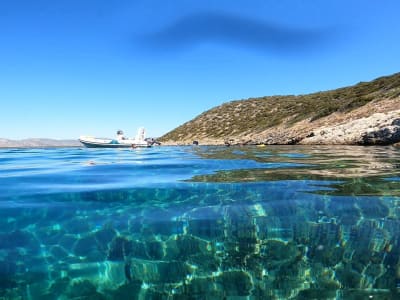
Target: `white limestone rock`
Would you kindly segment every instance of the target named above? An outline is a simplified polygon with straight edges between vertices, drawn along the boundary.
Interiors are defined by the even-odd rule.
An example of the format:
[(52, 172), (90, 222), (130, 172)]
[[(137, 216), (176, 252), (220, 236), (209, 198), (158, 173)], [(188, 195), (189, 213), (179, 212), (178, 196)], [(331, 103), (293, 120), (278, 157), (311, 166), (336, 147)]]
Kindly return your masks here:
[(354, 120), (350, 122), (329, 127), (322, 127), (317, 129), (309, 136), (300, 141), (300, 144), (348, 144), (371, 145), (386, 145), (400, 142), (400, 109), (386, 113), (375, 113), (370, 116)]

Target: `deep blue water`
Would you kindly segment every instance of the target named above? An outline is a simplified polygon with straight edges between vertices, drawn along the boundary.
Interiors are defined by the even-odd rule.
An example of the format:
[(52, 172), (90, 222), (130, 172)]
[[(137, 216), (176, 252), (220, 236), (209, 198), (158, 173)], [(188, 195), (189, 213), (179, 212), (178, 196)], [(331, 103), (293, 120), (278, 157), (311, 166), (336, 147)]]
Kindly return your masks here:
[(400, 299), (400, 149), (392, 147), (298, 146), (242, 147), (158, 147), (132, 150), (71, 148), (55, 149), (0, 149), (0, 299), (346, 299)]

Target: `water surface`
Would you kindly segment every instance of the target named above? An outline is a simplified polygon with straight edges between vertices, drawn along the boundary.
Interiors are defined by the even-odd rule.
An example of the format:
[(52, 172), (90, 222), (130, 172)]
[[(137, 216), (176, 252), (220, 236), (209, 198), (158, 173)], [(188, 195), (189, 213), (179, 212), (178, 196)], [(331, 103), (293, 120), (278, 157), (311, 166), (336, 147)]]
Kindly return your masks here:
[(353, 147), (337, 146), (201, 147), (156, 147), (149, 149), (4, 149), (0, 150), (0, 299), (331, 299), (399, 299), (400, 293), (400, 150), (392, 147)]

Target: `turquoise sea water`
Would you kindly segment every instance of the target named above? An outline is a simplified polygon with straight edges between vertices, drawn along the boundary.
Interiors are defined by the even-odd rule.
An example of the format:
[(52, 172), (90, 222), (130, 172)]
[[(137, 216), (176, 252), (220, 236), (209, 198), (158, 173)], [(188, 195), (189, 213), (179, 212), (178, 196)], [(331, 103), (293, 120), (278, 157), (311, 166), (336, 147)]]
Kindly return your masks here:
[(400, 299), (400, 150), (392, 147), (298, 146), (244, 147), (155, 147), (150, 149), (118, 150), (74, 148), (62, 149), (0, 149), (0, 299), (346, 299)]

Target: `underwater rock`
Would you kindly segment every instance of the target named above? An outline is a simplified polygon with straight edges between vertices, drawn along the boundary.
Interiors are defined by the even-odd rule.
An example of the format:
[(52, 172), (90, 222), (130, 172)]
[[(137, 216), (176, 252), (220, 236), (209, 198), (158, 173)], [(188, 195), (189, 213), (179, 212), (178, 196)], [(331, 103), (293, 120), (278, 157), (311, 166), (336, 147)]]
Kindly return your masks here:
[[(17, 266), (15, 262), (10, 262), (6, 260), (2, 261), (0, 261), (0, 298), (6, 295), (8, 289), (12, 289), (18, 286), (16, 279)], [(8, 298), (3, 298), (6, 299)]]
[(8, 299), (30, 299), (34, 300), (38, 299), (42, 300), (50, 300), (54, 299), (54, 295), (49, 295), (46, 291), (49, 285), (49, 283), (43, 280), (44, 281), (41, 281), (19, 282), (19, 284), (18, 289), (14, 290), (20, 294), (19, 297), (5, 298)]
[(184, 261), (191, 265), (196, 266), (196, 274), (206, 276), (217, 270), (220, 265), (220, 259), (216, 253), (216, 248), (215, 244), (191, 235), (178, 235), (172, 237), (165, 242), (166, 248), (165, 247), (166, 254), (164, 259), (169, 260), (175, 260)]
[(95, 238), (101, 250), (106, 251), (108, 248), (108, 244), (117, 236), (117, 232), (113, 228), (109, 227), (104, 227), (94, 233)]
[(204, 276), (208, 275), (213, 272), (217, 272), (222, 265), (221, 260), (220, 258), (216, 257), (213, 255), (204, 255), (200, 254), (198, 255), (194, 255), (188, 258), (187, 261), (189, 264), (196, 267), (196, 275)]
[(223, 236), (225, 223), (223, 218), (223, 214), (221, 209), (218, 205), (218, 207), (209, 206), (211, 207), (202, 207), (196, 208), (191, 211), (187, 214), (188, 222), (188, 227), (187, 231), (188, 233), (198, 237), (210, 240), (214, 240), (219, 238), (219, 237)]
[[(17, 266), (16, 262), (14, 262), (6, 260), (0, 260), (0, 278), (4, 278), (13, 276), (17, 271)], [(1, 279), (0, 281), (1, 283)]]
[(149, 259), (154, 260), (161, 260), (165, 255), (165, 247), (163, 242), (156, 239), (151, 239), (147, 241), (146, 241), (145, 245), (146, 251), (147, 254)]
[(63, 269), (63, 273), (71, 278), (78, 279), (82, 279), (88, 280), (95, 286), (100, 290), (115, 290), (121, 285), (129, 282), (129, 278), (127, 278), (125, 270), (126, 266), (125, 262), (98, 261), (100, 262), (85, 262), (70, 264)]
[(333, 220), (328, 220), (324, 221), (319, 219), (318, 223), (313, 223), (311, 227), (310, 236), (312, 245), (315, 245), (325, 247), (335, 247), (338, 243), (340, 239), (340, 226), (332, 221)]
[(108, 252), (107, 259), (113, 261), (124, 261), (126, 257), (128, 257), (130, 254), (132, 250), (132, 241), (128, 240), (126, 237), (122, 236), (116, 236), (112, 241)]
[(82, 299), (101, 300), (106, 299), (104, 296), (97, 292), (95, 285), (88, 280), (82, 280), (76, 279), (78, 280), (73, 280), (68, 287), (66, 292), (66, 296), (70, 298), (77, 299)]
[(155, 288), (150, 288), (142, 289), (139, 294), (137, 299), (144, 300), (156, 300), (171, 299), (175, 300), (176, 299), (178, 300), (180, 295), (179, 294), (175, 295), (172, 296), (170, 292), (169, 294), (167, 291), (158, 290), (155, 286)]
[(336, 299), (336, 290), (330, 290), (314, 288), (310, 288), (310, 289), (301, 290), (295, 299), (300, 300), (321, 299)]
[(142, 282), (141, 290), (137, 298), (141, 300), (166, 299), (181, 300), (190, 299), (194, 299), (186, 293), (186, 284), (181, 282), (177, 283), (163, 283), (149, 284)]
[(307, 254), (308, 259), (312, 261), (313, 262), (321, 263), (325, 266), (330, 266), (332, 267), (339, 263), (343, 258), (344, 253), (344, 249), (342, 247), (336, 246), (324, 246), (320, 244), (316, 244), (314, 245), (309, 247), (309, 250)]
[(150, 223), (146, 225), (148, 231), (155, 235), (168, 236), (175, 234), (182, 234), (183, 232), (183, 222), (181, 221), (176, 221), (164, 220), (166, 221), (160, 220), (162, 221), (153, 221)]
[(65, 209), (67, 208), (59, 209), (61, 208), (57, 206), (55, 207), (48, 207), (46, 211), (46, 215), (45, 219), (47, 220), (51, 220), (51, 222), (50, 224), (54, 225), (55, 221), (59, 221), (60, 222), (64, 220), (71, 219), (75, 217), (75, 209)]
[(340, 288), (340, 284), (335, 277), (334, 269), (326, 267), (320, 263), (310, 263), (309, 276), (307, 276), (307, 279), (310, 283), (310, 290), (315, 290), (336, 292)]
[(204, 240), (191, 235), (177, 235), (172, 237), (166, 241), (166, 259), (177, 259), (184, 260), (193, 255), (206, 254), (210, 254), (210, 244)]
[(224, 260), (224, 267), (225, 269), (241, 267), (246, 265), (246, 258), (251, 255), (259, 251), (259, 241), (257, 235), (257, 227), (254, 223), (254, 221), (248, 208), (240, 206), (229, 207), (226, 211), (227, 216), (226, 219), (226, 224), (224, 242), (225, 250), (230, 259), (228, 260)]
[(131, 244), (131, 250), (129, 255), (131, 258), (146, 259), (150, 259), (146, 250), (146, 246), (144, 242), (140, 241), (133, 240)]
[(116, 262), (104, 261), (99, 269), (98, 275), (94, 280), (97, 286), (99, 286), (102, 290), (106, 289), (110, 289), (115, 290), (120, 286), (129, 282), (133, 282), (129, 272), (129, 265), (124, 262)]
[(60, 261), (65, 259), (69, 254), (63, 247), (59, 246), (52, 246), (50, 249), (50, 253), (53, 258), (57, 261)]
[(375, 221), (371, 221), (367, 219), (363, 219), (365, 220), (360, 221), (358, 225), (353, 227), (351, 236), (349, 242), (354, 249), (367, 250), (371, 251), (380, 252), (384, 250), (386, 246), (389, 242), (389, 236), (386, 232), (379, 228), (380, 227), (379, 223)]
[[(388, 266), (386, 272), (379, 277), (375, 278), (375, 281), (373, 285), (373, 288), (378, 289), (383, 289), (381, 290), (388, 289), (388, 287), (391, 291), (395, 291), (399, 294), (397, 298), (400, 298), (400, 290), (398, 286), (399, 280), (396, 270), (392, 266)], [(392, 298), (396, 300), (396, 297)]]
[(249, 296), (253, 287), (252, 280), (250, 274), (244, 271), (240, 270), (234, 270), (222, 272), (219, 276), (215, 278), (215, 281), (223, 286), (224, 295), (229, 296)]
[(188, 297), (192, 297), (195, 299), (200, 299), (207, 295), (211, 299), (224, 299), (224, 288), (221, 282), (217, 282), (217, 276), (209, 276), (207, 277), (194, 277), (186, 283), (185, 288), (185, 293)]
[(66, 234), (62, 236), (58, 242), (59, 245), (69, 252), (73, 252), (73, 249), (75, 245), (78, 240), (77, 236), (70, 234)]
[(62, 277), (64, 278), (59, 278), (55, 279), (55, 280), (48, 289), (46, 293), (47, 294), (42, 295), (46, 298), (52, 299), (50, 298), (51, 296), (53, 299), (56, 298), (62, 294), (66, 293), (66, 292), (71, 280), (69, 277)]
[(138, 296), (141, 290), (142, 282), (136, 280), (120, 286), (117, 289), (110, 292), (112, 299), (138, 299)]
[(216, 239), (223, 235), (224, 229), (224, 222), (222, 218), (220, 219), (213, 220), (203, 219), (199, 219), (191, 220), (187, 223), (189, 224), (188, 229), (188, 233), (198, 237), (211, 240)]
[[(374, 281), (386, 272), (386, 269), (384, 265), (382, 264), (376, 263), (378, 264), (371, 264), (366, 266), (364, 274), (369, 278)], [(371, 282), (371, 286), (373, 284), (372, 280)]]
[(12, 249), (17, 247), (21, 247), (32, 248), (33, 246), (34, 245), (39, 243), (35, 240), (35, 238), (30, 232), (21, 230), (17, 230), (9, 233), (4, 233), (0, 234), (0, 238), (1, 242), (0, 245), (0, 249)]
[(132, 218), (128, 220), (128, 229), (129, 233), (133, 235), (137, 235), (140, 234), (142, 226), (143, 218), (140, 216), (136, 217), (132, 217)]
[(59, 241), (63, 236), (66, 233), (57, 225), (53, 225), (55, 226), (48, 227), (48, 226), (36, 229), (35, 234), (37, 238), (42, 244), (51, 245), (57, 245)]
[[(258, 217), (255, 219), (258, 230), (257, 233), (258, 239), (263, 240), (281, 240), (286, 242), (291, 241), (295, 239), (295, 231), (296, 227), (300, 224), (305, 225), (300, 216), (289, 216), (291, 217), (283, 216), (269, 216), (267, 217)], [(307, 230), (303, 235), (309, 234), (309, 230), (308, 226), (303, 228)]]
[(377, 278), (385, 274), (387, 269), (383, 264), (385, 257), (385, 252), (372, 252), (367, 249), (357, 249), (353, 250), (353, 254), (350, 260), (344, 260), (352, 269), (363, 276), (361, 287), (367, 288), (372, 286), (376, 278)]
[(90, 226), (86, 219), (84, 218), (75, 217), (68, 221), (63, 224), (62, 223), (62, 228), (66, 230), (68, 233), (77, 234), (82, 234), (86, 232), (90, 232)]
[(389, 213), (389, 208), (379, 199), (369, 199), (368, 201), (360, 200), (362, 201), (357, 201), (358, 208), (359, 207), (360, 207), (362, 214), (365, 218), (375, 218), (377, 219), (386, 217)]
[(381, 300), (388, 300), (399, 299), (399, 294), (394, 291), (386, 290), (372, 290), (352, 289), (348, 289), (340, 292), (340, 295), (341, 299), (352, 300), (376, 299)]
[(342, 287), (344, 288), (355, 289), (360, 288), (360, 285), (362, 277), (360, 273), (352, 269), (352, 264), (348, 263), (345, 263), (336, 268), (336, 277), (340, 282)]
[(301, 221), (294, 224), (293, 225), (293, 241), (298, 244), (309, 244), (310, 240), (311, 238), (312, 240), (311, 232), (314, 232), (313, 227), (315, 223), (311, 222), (303, 221)]
[(286, 261), (280, 264), (279, 266), (275, 265), (274, 269), (270, 270), (273, 289), (277, 290), (282, 298), (289, 298), (289, 296), (293, 290), (305, 289), (303, 288), (308, 287), (308, 283), (305, 283), (307, 276), (305, 276), (308, 267), (302, 259), (299, 256), (297, 259), (290, 261)]
[(140, 241), (135, 240), (131, 240), (124, 236), (117, 236), (111, 243), (109, 247), (108, 256), (108, 260), (122, 260), (132, 258), (144, 259), (153, 260), (159, 260), (163, 258), (165, 254), (164, 251), (164, 242), (158, 240), (153, 236), (151, 236), (147, 239)]
[(357, 224), (361, 217), (361, 211), (357, 206), (356, 201), (352, 198), (347, 198), (345, 199), (337, 199), (338, 202), (334, 201), (330, 202), (327, 209), (331, 215), (337, 217), (337, 223), (343, 225), (357, 225)]
[(184, 262), (180, 261), (153, 261), (134, 259), (130, 259), (130, 272), (132, 280), (138, 280), (143, 281), (147, 283), (170, 283), (179, 282), (185, 279), (189, 275), (193, 272), (193, 268)]
[(286, 243), (282, 241), (276, 240), (267, 240), (265, 244), (261, 246), (260, 252), (262, 257), (264, 257), (265, 261), (265, 265), (269, 268), (273, 268), (276, 266), (282, 265), (282, 263), (295, 260), (302, 256), (302, 252), (299, 249), (296, 244), (292, 242)]
[(93, 234), (88, 235), (81, 238), (76, 241), (73, 248), (73, 252), (75, 255), (85, 257), (87, 260), (92, 261), (99, 261), (104, 260), (105, 256), (105, 253), (102, 253), (99, 249), (97, 242)]
[(5, 219), (2, 219), (2, 217), (0, 214), (0, 228), (2, 228), (2, 231), (5, 232), (11, 232), (15, 231), (18, 227), (17, 228), (17, 223), (16, 219), (11, 218), (9, 217)]
[[(29, 231), (29, 229), (32, 228), (39, 227), (35, 224), (39, 222), (37, 221), (43, 219), (43, 215), (41, 211), (39, 210), (27, 208), (28, 209), (14, 209), (14, 211), (11, 215), (16, 218), (16, 226), (15, 228), (19, 230)], [(11, 211), (7, 210), (10, 215)]]

